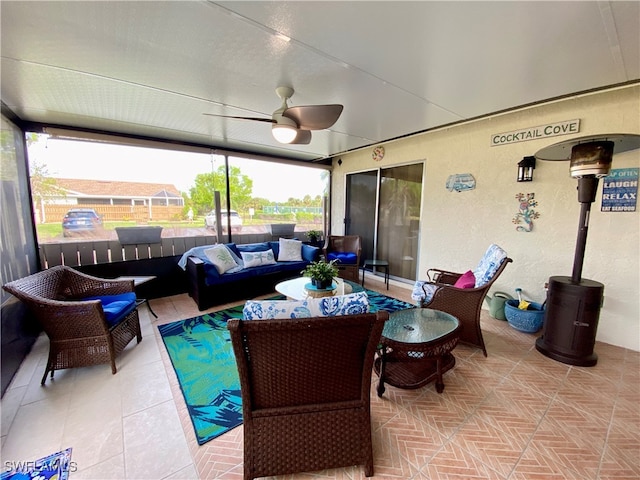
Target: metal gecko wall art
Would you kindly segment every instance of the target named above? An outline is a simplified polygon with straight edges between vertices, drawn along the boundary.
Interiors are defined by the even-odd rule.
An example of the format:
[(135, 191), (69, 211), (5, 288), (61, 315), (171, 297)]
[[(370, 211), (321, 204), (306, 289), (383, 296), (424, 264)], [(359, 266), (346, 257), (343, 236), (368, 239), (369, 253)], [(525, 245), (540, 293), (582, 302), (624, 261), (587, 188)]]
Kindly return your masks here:
[(516, 231), (527, 232), (531, 232), (533, 228), (533, 220), (540, 218), (540, 213), (533, 209), (539, 204), (535, 199), (535, 193), (518, 193), (515, 197), (519, 204), (519, 210), (512, 219), (512, 221), (516, 226)]

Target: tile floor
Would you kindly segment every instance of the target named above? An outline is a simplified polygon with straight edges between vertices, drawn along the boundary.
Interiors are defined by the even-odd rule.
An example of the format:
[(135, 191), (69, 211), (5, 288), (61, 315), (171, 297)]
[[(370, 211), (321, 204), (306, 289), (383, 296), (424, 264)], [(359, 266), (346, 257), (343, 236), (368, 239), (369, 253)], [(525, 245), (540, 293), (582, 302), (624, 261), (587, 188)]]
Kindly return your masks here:
[[(600, 360), (594, 368), (578, 368), (559, 363), (540, 355), (533, 346), (536, 336), (515, 331), (505, 322), (492, 319), (483, 310), (482, 325), (489, 355), (486, 359), (479, 350), (459, 345), (454, 351), (458, 365), (444, 376), (446, 389), (438, 395), (432, 384), (417, 390), (401, 390), (388, 386), (383, 399), (377, 398), (372, 384), (372, 407), (375, 479), (640, 479), (640, 353), (600, 343), (595, 346)], [(194, 303), (186, 294), (153, 300), (152, 307), (160, 318), (154, 319), (144, 307), (140, 312), (144, 340), (138, 345), (130, 344), (117, 361), (118, 373), (112, 376), (108, 365), (56, 372), (55, 379), (40, 387), (48, 346), (46, 338), (40, 337), (1, 401), (2, 472), (14, 462), (34, 460), (72, 446), (73, 479), (242, 479), (242, 426), (198, 447), (177, 381), (156, 328), (158, 324), (199, 315)], [(280, 477), (290, 479), (318, 478), (363, 479), (360, 466), (329, 471)], [(409, 301), (410, 291), (393, 284), (388, 294)], [(383, 283), (367, 278), (367, 287), (386, 293)]]

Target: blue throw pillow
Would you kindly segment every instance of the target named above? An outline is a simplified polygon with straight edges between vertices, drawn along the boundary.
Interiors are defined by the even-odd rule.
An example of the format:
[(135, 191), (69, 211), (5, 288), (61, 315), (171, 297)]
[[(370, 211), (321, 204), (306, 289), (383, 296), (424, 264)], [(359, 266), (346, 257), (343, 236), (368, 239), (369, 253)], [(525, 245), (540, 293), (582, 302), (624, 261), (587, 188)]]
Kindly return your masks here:
[(135, 308), (136, 296), (134, 292), (128, 292), (123, 294), (87, 297), (81, 300), (99, 300), (102, 304), (103, 309), (107, 323), (111, 327), (116, 325), (129, 313)]
[(269, 250), (271, 248), (268, 242), (260, 242), (262, 243), (246, 244), (236, 245), (236, 249), (240, 252), (260, 252)]
[(236, 257), (236, 258), (240, 258), (241, 256), (236, 244), (234, 243), (226, 243), (225, 245), (227, 246)]
[(320, 251), (321, 250), (317, 247), (305, 244), (303, 244), (301, 254), (303, 260), (309, 262), (316, 261), (318, 258)]
[(276, 259), (278, 259), (280, 255), (279, 250), (279, 242), (275, 242), (272, 241), (268, 242), (269, 248), (270, 249), (272, 250), (274, 254)]

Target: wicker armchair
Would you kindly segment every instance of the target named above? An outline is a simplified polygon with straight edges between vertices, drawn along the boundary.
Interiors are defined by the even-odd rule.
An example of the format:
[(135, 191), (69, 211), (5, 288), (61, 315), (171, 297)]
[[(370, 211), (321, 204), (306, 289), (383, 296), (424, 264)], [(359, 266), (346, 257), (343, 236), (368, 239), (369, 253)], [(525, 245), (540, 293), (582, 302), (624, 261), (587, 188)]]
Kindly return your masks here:
[(492, 285), (512, 259), (507, 257), (505, 252), (496, 245), (491, 245), (474, 271), (476, 281), (474, 288), (460, 288), (453, 285), (465, 274), (433, 268), (427, 271), (428, 281), (419, 281), (414, 288), (414, 293), (419, 292), (425, 295), (417, 301), (421, 307), (439, 310), (450, 314), (458, 318), (462, 326), (460, 337), (460, 342), (466, 343), (481, 348), (485, 357), (487, 353), (480, 325), (480, 317), (482, 304)]
[(45, 383), (48, 371), (53, 376), (55, 370), (106, 363), (110, 363), (112, 372), (116, 374), (115, 358), (135, 336), (138, 342), (142, 339), (137, 309), (135, 305), (124, 310), (121, 317), (107, 321), (101, 300), (81, 300), (90, 297), (122, 294), (133, 291), (133, 280), (118, 281), (99, 278), (87, 275), (65, 266), (57, 266), (5, 284), (3, 288), (26, 304), (40, 323), (50, 341), (49, 356), (41, 384)]
[(370, 388), (374, 356), (388, 312), (380, 312), (345, 316), (300, 318), (281, 320), (229, 320), (228, 325), (238, 366), (242, 395), (244, 431), (244, 479), (319, 470), (355, 465), (365, 465), (365, 476), (373, 476), (373, 459), (370, 411)]
[(362, 250), (361, 237), (357, 235), (348, 235), (346, 236), (327, 236), (323, 249), (323, 253), (326, 260), (338, 259), (336, 266), (339, 271), (339, 276), (344, 279), (359, 282), (359, 268), (361, 261), (361, 254)]

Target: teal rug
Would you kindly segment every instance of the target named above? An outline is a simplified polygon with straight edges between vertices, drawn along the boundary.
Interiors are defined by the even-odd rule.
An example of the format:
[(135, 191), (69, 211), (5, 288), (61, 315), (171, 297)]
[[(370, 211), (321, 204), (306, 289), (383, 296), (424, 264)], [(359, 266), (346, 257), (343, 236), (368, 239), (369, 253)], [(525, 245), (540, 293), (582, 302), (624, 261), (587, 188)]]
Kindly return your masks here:
[[(226, 323), (231, 318), (242, 318), (243, 304), (232, 308), (158, 326), (158, 327), (175, 371), (193, 424), (198, 444), (202, 445), (242, 423), (241, 393), (235, 360)], [(382, 311), (392, 311), (414, 307), (414, 305), (366, 289), (370, 303), (370, 312)]]

